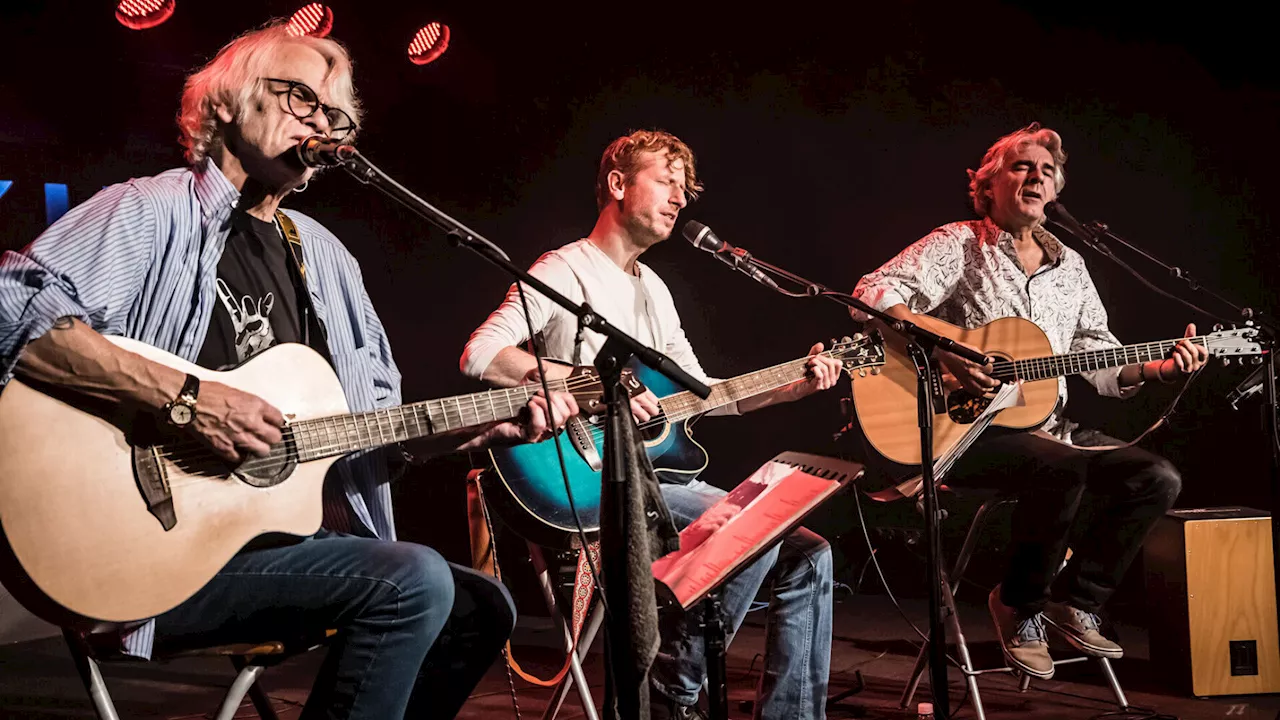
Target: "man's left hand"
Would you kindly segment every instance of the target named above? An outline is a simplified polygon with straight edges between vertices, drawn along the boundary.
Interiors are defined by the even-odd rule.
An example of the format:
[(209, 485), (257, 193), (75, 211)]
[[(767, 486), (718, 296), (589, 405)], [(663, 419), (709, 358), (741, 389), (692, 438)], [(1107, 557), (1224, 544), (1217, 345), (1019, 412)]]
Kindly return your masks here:
[[(1182, 339), (1174, 348), (1169, 359), (1165, 360), (1160, 366), (1159, 373), (1162, 380), (1169, 381), (1189, 375), (1203, 367), (1209, 356), (1206, 346), (1193, 343), (1186, 339)], [(1196, 327), (1194, 323), (1187, 325), (1183, 338), (1191, 338), (1196, 336)]]
[(829, 389), (834, 386), (839, 379), (842, 371), (842, 364), (837, 360), (829, 356), (821, 354), (825, 346), (821, 343), (817, 343), (809, 349), (809, 359), (806, 365), (806, 378), (792, 384), (789, 389), (793, 399), (799, 399), (819, 391)]

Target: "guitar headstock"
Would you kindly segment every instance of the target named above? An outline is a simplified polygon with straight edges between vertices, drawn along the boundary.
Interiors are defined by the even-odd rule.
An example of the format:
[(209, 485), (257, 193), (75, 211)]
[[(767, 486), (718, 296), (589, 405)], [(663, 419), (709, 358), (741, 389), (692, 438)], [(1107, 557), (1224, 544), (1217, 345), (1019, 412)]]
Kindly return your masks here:
[(1232, 357), (1255, 356), (1260, 360), (1260, 356), (1271, 350), (1269, 339), (1263, 336), (1259, 328), (1249, 325), (1239, 328), (1224, 329), (1222, 325), (1217, 325), (1213, 332), (1204, 336), (1204, 345), (1211, 356), (1224, 358), (1224, 362), (1229, 363)]
[[(602, 384), (596, 369), (590, 366), (575, 366), (569, 377), (575, 387), (574, 393), (582, 415), (601, 415), (605, 410)], [(621, 372), (621, 383), (631, 399), (643, 393), (648, 389), (636, 376), (630, 367), (624, 367)]]
[(877, 331), (867, 335), (859, 333), (851, 337), (846, 336), (838, 340), (832, 339), (830, 349), (824, 353), (841, 362), (844, 369), (852, 377), (855, 372), (861, 377), (865, 377), (869, 371), (873, 374), (878, 374), (880, 368), (885, 362), (885, 352), (882, 338)]

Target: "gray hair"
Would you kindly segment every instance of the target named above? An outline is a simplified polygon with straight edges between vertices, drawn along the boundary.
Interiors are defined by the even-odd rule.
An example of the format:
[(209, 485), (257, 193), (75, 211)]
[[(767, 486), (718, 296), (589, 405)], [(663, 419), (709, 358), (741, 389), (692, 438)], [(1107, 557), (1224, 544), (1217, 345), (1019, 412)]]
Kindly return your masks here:
[(1032, 144), (1039, 145), (1048, 150), (1054, 162), (1053, 177), (1057, 194), (1065, 187), (1065, 165), (1067, 158), (1060, 135), (1051, 129), (1044, 128), (1036, 121), (1029, 125), (1000, 138), (988, 149), (977, 172), (969, 169), (969, 193), (978, 216), (987, 217), (991, 200), (987, 192), (994, 177), (1003, 170), (1008, 155)]
[(238, 119), (244, 118), (245, 109), (264, 88), (262, 78), (279, 48), (292, 43), (306, 45), (318, 51), (326, 60), (328, 68), (325, 80), (330, 105), (341, 109), (351, 117), (355, 127), (346, 140), (351, 141), (360, 121), (360, 107), (352, 81), (352, 62), (345, 48), (337, 40), (293, 34), (284, 21), (274, 21), (261, 28), (248, 32), (225, 45), (210, 62), (187, 78), (183, 89), (180, 112), (177, 119), (181, 132), (180, 141), (185, 148), (185, 157), (191, 165), (199, 165), (221, 142), (215, 108), (219, 103), (230, 108)]

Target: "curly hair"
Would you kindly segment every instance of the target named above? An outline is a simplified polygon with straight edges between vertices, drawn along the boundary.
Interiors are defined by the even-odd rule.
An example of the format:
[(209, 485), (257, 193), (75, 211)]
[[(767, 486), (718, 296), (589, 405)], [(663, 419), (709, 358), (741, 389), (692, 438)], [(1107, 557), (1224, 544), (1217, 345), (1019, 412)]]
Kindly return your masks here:
[[(221, 142), (216, 106), (225, 105), (241, 120), (245, 110), (262, 90), (262, 78), (279, 49), (287, 44), (302, 44), (317, 50), (327, 62), (326, 82), (330, 104), (347, 112), (357, 129), (360, 121), (360, 107), (352, 81), (352, 62), (345, 48), (337, 40), (292, 34), (284, 20), (274, 20), (263, 27), (247, 32), (224, 46), (209, 63), (190, 75), (185, 82), (177, 121), (181, 132), (180, 139), (188, 163), (194, 166), (202, 162)], [(354, 129), (347, 141), (354, 139)]]
[(671, 160), (680, 159), (684, 165), (687, 195), (694, 199), (704, 187), (698, 182), (693, 152), (685, 143), (672, 134), (659, 130), (638, 130), (616, 139), (605, 149), (600, 162), (596, 185), (596, 197), (598, 209), (603, 210), (610, 201), (608, 177), (612, 171), (617, 170), (623, 172), (624, 182), (630, 181), (640, 169), (640, 157), (642, 153), (651, 152), (665, 153)]
[(991, 199), (987, 193), (995, 176), (1003, 170), (1007, 156), (1032, 144), (1040, 145), (1048, 150), (1054, 162), (1054, 178), (1056, 193), (1061, 193), (1065, 185), (1065, 168), (1067, 154), (1063, 149), (1060, 134), (1050, 129), (1044, 128), (1037, 121), (1000, 138), (988, 149), (978, 170), (968, 170), (970, 195), (974, 209), (982, 218), (989, 214)]

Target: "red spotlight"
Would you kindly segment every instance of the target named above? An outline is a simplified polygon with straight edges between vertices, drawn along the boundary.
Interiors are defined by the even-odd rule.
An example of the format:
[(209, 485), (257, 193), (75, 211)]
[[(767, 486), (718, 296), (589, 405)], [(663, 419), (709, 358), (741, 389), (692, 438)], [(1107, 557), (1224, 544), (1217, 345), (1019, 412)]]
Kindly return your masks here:
[(288, 23), (289, 33), (297, 36), (306, 35), (317, 37), (326, 37), (332, 29), (334, 16), (332, 10), (322, 3), (316, 2), (307, 5), (295, 12)]
[(175, 8), (175, 0), (120, 0), (115, 11), (116, 18), (123, 25), (131, 29), (140, 30), (154, 27), (168, 20)]
[(409, 59), (416, 65), (425, 65), (435, 60), (446, 51), (450, 37), (449, 27), (437, 22), (433, 22), (417, 31), (408, 48)]

